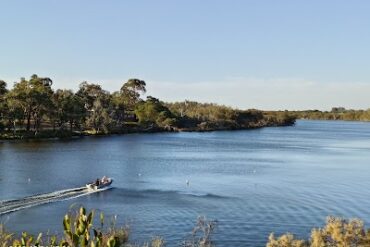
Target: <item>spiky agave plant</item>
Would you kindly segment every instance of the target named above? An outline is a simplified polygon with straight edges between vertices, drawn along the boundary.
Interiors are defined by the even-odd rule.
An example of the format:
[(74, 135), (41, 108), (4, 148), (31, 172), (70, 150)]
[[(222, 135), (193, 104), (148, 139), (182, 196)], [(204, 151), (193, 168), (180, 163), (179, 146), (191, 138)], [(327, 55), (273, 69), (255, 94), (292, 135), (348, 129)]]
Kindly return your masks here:
[(35, 238), (24, 231), (19, 239), (13, 239), (13, 234), (5, 234), (4, 228), (0, 228), (0, 239), (1, 247), (9, 246), (11, 241), (13, 247), (23, 247), (40, 246), (44, 243), (48, 243), (50, 246), (71, 247), (119, 247), (128, 241), (128, 233), (126, 229), (111, 229), (107, 232), (103, 232), (104, 220), (104, 215), (100, 213), (100, 228), (94, 228), (93, 223), (95, 211), (91, 211), (87, 213), (85, 208), (81, 207), (77, 214), (69, 213), (65, 215), (63, 220), (64, 236), (59, 242), (56, 236), (49, 236), (48, 240), (43, 240), (41, 233)]
[(7, 247), (11, 245), (10, 243), (11, 243), (12, 238), (14, 234), (8, 233), (5, 229), (4, 225), (0, 224), (0, 241), (1, 247)]

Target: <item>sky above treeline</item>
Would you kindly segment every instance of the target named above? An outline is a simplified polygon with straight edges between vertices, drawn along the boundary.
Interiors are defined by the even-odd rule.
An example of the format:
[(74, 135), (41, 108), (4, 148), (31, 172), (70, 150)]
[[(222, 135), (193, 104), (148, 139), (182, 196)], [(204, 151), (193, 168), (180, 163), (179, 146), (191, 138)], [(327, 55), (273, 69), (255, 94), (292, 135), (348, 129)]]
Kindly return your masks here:
[(7, 81), (10, 86), (21, 77), (27, 78), (33, 74), (50, 77), (54, 82), (53, 88), (66, 88), (76, 90), (82, 81), (101, 84), (105, 90), (116, 91), (128, 78), (139, 78), (146, 81), (148, 94), (166, 101), (196, 100), (202, 102), (214, 102), (244, 109), (253, 108), (268, 110), (289, 109), (316, 109), (327, 110), (334, 106), (358, 109), (370, 109), (370, 0), (315, 0), (307, 1), (285, 0), (201, 0), (155, 0), (116, 1), (80, 0), (35, 0), (31, 1), (9, 0), (0, 0), (0, 79)]

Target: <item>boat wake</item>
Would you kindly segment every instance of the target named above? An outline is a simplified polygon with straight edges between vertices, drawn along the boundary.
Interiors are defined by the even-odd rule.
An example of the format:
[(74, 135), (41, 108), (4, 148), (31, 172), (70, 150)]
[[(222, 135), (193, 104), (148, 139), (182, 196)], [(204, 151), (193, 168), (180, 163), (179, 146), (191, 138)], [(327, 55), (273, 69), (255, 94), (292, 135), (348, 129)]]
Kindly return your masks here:
[(57, 191), (49, 193), (35, 195), (26, 197), (19, 199), (3, 201), (0, 201), (0, 215), (2, 215), (19, 210), (36, 206), (53, 202), (66, 200), (73, 199), (79, 197), (88, 195), (94, 193), (103, 191), (109, 189), (109, 187), (104, 188), (96, 190), (89, 190), (85, 187), (78, 187), (80, 188), (75, 188)]

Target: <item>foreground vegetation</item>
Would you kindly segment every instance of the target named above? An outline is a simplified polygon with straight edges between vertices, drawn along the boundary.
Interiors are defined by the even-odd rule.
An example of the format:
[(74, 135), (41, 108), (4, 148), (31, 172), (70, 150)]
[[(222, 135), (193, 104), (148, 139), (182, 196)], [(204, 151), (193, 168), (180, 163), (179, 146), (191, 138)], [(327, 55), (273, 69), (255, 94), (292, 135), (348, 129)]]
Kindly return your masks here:
[(66, 137), (76, 135), (165, 131), (201, 131), (254, 128), (269, 126), (281, 126), (294, 124), (295, 118), (287, 112), (264, 112), (256, 110), (240, 110), (214, 104), (203, 104), (189, 101), (174, 103), (165, 103), (154, 97), (149, 96), (143, 101), (142, 96), (146, 91), (146, 82), (138, 79), (129, 79), (118, 91), (111, 93), (105, 90), (99, 85), (86, 82), (81, 83), (77, 92), (65, 89), (52, 90), (52, 82), (50, 78), (33, 75), (28, 79), (22, 78), (9, 89), (6, 82), (0, 80), (0, 138), (11, 139), (57, 137)]
[[(142, 245), (133, 244), (129, 242), (129, 227), (117, 227), (113, 218), (106, 227), (105, 215), (101, 212), (98, 219), (100, 223), (94, 224), (95, 217), (95, 211), (88, 212), (82, 207), (76, 211), (72, 210), (65, 215), (63, 221), (63, 226), (64, 234), (60, 236), (39, 233), (36, 237), (25, 232), (18, 236), (16, 234), (8, 233), (5, 229), (3, 225), (0, 225), (0, 247), (22, 247), (45, 246), (76, 247), (137, 247), (141, 246), (146, 247), (165, 247), (165, 241), (159, 237), (155, 237)], [(204, 217), (199, 217), (196, 225), (190, 238), (180, 244), (184, 247), (210, 247), (214, 246), (211, 240), (211, 236), (215, 226), (214, 221), (207, 221)]]
[(357, 219), (347, 220), (339, 218), (332, 217), (328, 217), (326, 225), (322, 228), (312, 230), (310, 239), (306, 240), (296, 239), (293, 234), (288, 233), (281, 236), (277, 238), (272, 234), (270, 235), (267, 247), (370, 247), (370, 229), (365, 229), (364, 224), (361, 220)]
[[(88, 212), (82, 207), (77, 211), (72, 210), (66, 214), (63, 220), (63, 226), (64, 234), (59, 236), (40, 233), (36, 237), (24, 232), (20, 235), (8, 233), (2, 225), (0, 225), (0, 246), (5, 247), (11, 246), (16, 247), (46, 246), (75, 247), (135, 247), (164, 247), (166, 244), (164, 239), (160, 237), (155, 237), (143, 244), (139, 245), (129, 241), (129, 227), (116, 227), (114, 218), (107, 224), (102, 212), (97, 218), (94, 211)], [(365, 229), (362, 221), (358, 219), (347, 220), (340, 218), (328, 217), (326, 225), (322, 228), (316, 228), (312, 230), (309, 240), (298, 239), (292, 234), (288, 233), (276, 238), (273, 233), (268, 237), (268, 241), (265, 247), (370, 247), (370, 229)], [(190, 237), (178, 245), (184, 247), (214, 247), (215, 245), (212, 240), (212, 236), (216, 226), (214, 221), (208, 221), (204, 217), (200, 217)], [(100, 223), (93, 223), (98, 220)]]

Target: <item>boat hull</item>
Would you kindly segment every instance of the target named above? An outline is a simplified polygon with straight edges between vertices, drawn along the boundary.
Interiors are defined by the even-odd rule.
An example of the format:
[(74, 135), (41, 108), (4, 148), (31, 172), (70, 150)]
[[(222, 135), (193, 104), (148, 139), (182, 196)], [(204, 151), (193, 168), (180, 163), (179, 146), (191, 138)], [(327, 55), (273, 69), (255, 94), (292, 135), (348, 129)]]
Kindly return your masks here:
[(94, 184), (96, 183), (86, 184), (87, 189), (94, 191), (101, 189), (110, 187), (113, 181), (114, 180), (110, 179), (105, 183), (103, 183), (98, 185)]

